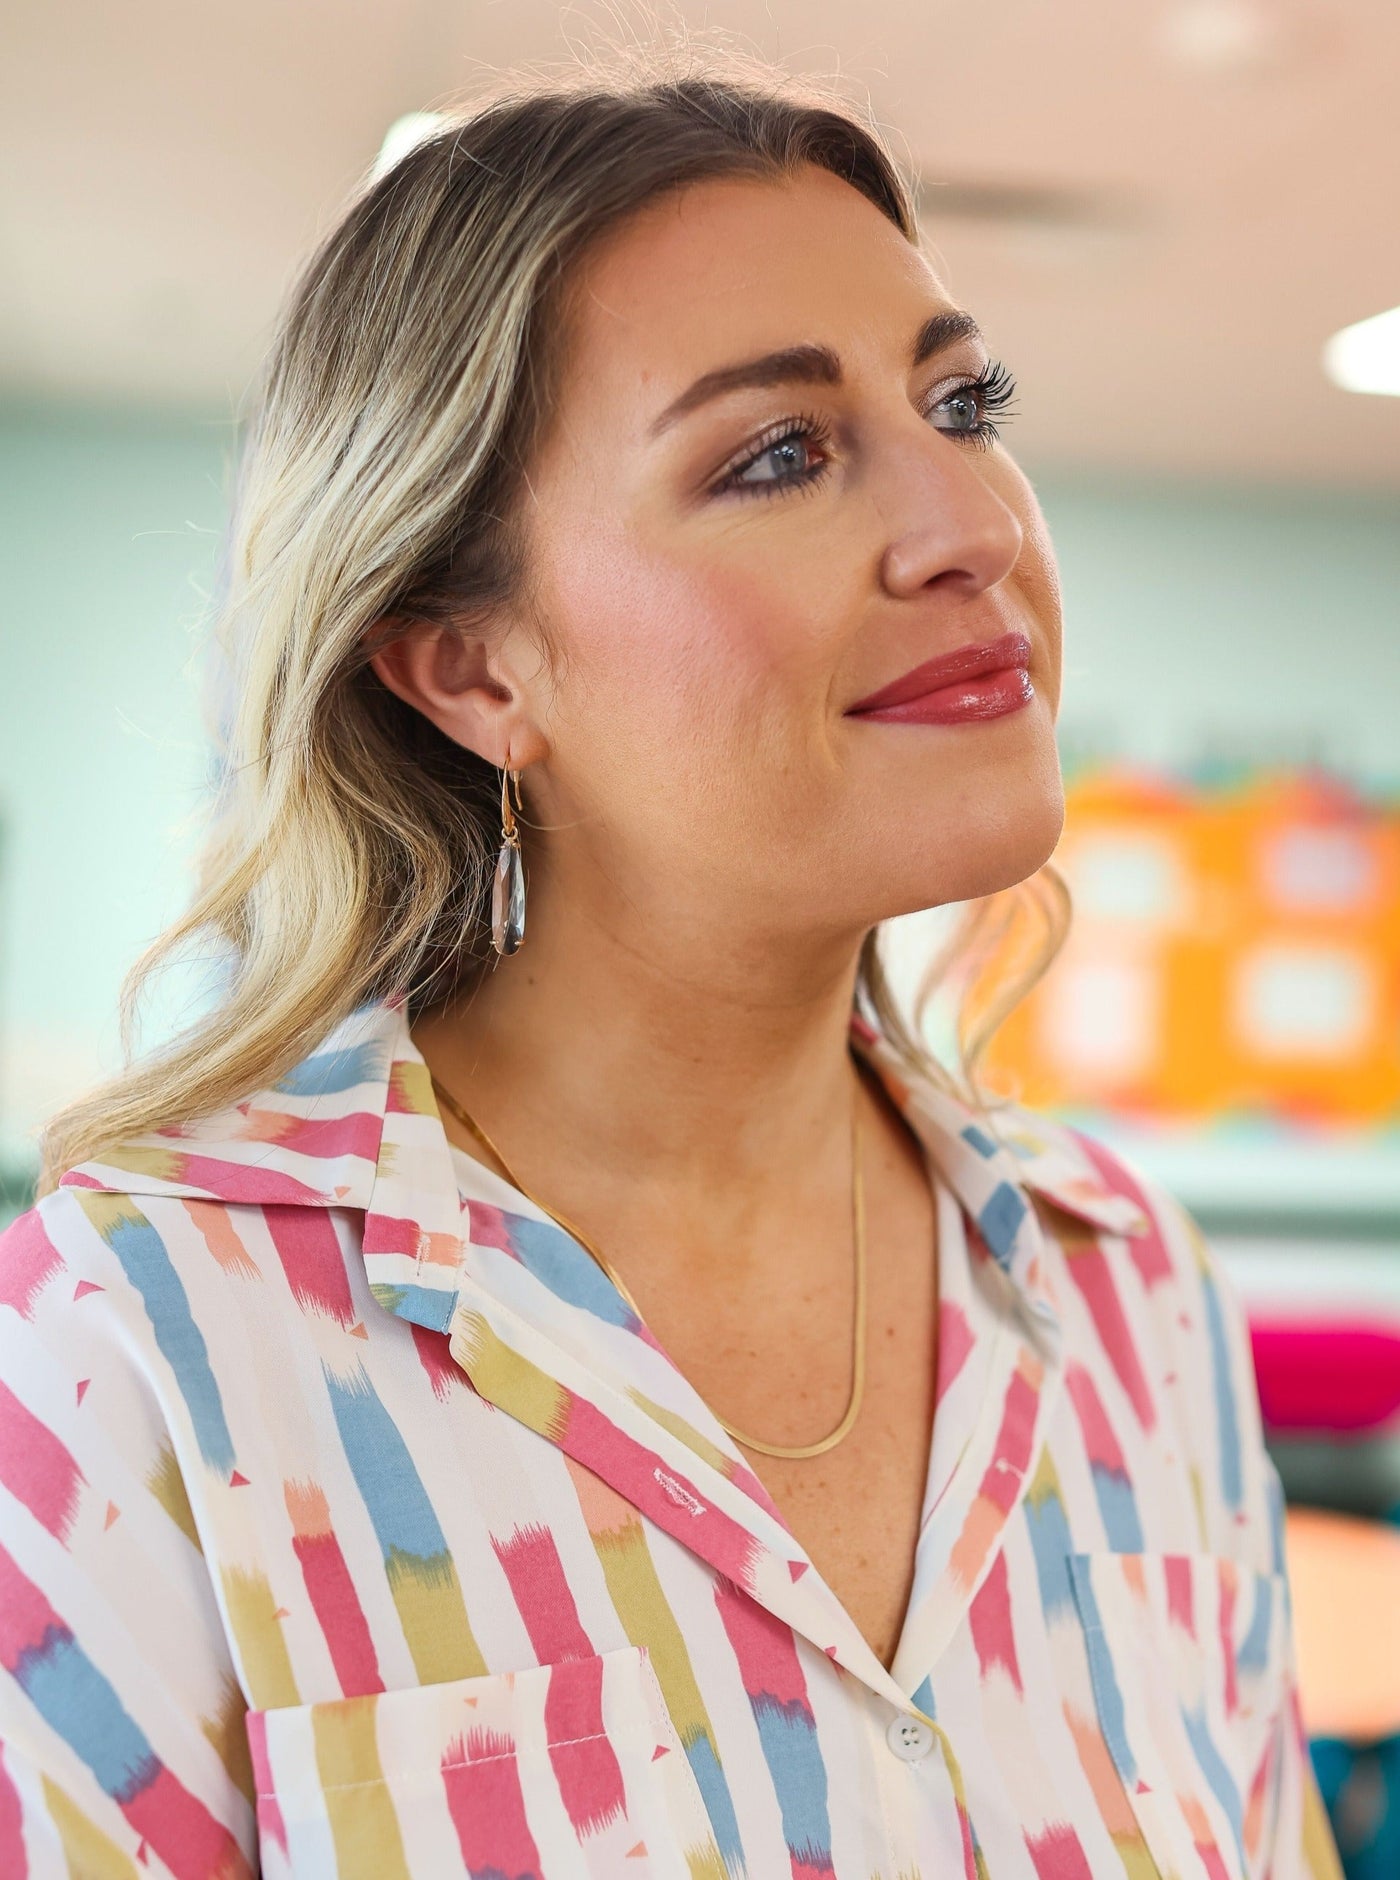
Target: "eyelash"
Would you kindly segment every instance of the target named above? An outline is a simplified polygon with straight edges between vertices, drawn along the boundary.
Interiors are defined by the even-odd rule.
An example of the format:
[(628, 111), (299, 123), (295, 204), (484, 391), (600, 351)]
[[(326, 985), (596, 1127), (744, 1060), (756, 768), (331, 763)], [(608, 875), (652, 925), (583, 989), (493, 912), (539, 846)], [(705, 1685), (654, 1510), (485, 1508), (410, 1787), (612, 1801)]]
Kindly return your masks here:
[[(806, 471), (745, 485), (738, 479), (776, 446), (797, 438), (820, 450), (830, 443), (831, 427), (815, 414), (794, 414), (771, 428), (716, 483), (713, 493), (770, 496), (812, 486), (828, 467), (825, 461)], [(993, 361), (981, 375), (953, 388), (930, 409), (935, 411), (946, 399), (975, 392), (983, 417), (975, 428), (948, 434), (971, 441), (975, 448), (986, 449), (1001, 435), (994, 413), (1008, 415), (1017, 390), (1015, 378), (1000, 361)]]

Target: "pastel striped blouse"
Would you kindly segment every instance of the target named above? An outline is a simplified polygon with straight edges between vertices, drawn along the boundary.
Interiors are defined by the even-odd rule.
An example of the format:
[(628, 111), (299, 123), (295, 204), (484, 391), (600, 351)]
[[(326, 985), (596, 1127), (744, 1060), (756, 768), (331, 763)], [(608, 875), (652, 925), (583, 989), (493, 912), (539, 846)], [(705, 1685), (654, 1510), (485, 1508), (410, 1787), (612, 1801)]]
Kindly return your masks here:
[(1014, 1107), (988, 1123), (921, 1078), (858, 1019), (851, 1032), (926, 1147), (941, 1216), (938, 1395), (912, 1598), (891, 1669), (879, 1662), (717, 1420), (582, 1248), (508, 1184), (448, 1144), (401, 1006), (366, 1007), (274, 1087), (191, 1129), (153, 1136), (80, 1168), (0, 1239), (0, 1868), (3, 1879), (348, 1880), (911, 1880), (1336, 1880), (1339, 1870), (1299, 1719), (1278, 1478), (1263, 1449), (1247, 1336), (1237, 1300), (1188, 1216), (1092, 1141)]

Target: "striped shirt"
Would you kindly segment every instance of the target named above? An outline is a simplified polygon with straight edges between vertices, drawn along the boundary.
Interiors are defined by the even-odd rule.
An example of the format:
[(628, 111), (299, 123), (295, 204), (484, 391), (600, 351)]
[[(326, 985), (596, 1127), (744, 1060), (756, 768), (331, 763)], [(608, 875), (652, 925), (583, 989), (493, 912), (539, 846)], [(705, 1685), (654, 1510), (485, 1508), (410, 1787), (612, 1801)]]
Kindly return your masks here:
[(1091, 1139), (1015, 1106), (982, 1118), (910, 1068), (858, 1018), (851, 1033), (925, 1149), (940, 1223), (937, 1400), (911, 1599), (891, 1668), (881, 1664), (723, 1427), (583, 1248), (512, 1186), (449, 1144), (401, 1004), (364, 1007), (276, 1085), (208, 1120), (140, 1140), (78, 1168), (0, 1239), (0, 1860), (4, 1880), (238, 1880), (646, 1880), (910, 1880), (1336, 1880), (1339, 1871), (1299, 1714), (1278, 1475), (1264, 1452), (1246, 1328), (1237, 1299), (1188, 1215)]

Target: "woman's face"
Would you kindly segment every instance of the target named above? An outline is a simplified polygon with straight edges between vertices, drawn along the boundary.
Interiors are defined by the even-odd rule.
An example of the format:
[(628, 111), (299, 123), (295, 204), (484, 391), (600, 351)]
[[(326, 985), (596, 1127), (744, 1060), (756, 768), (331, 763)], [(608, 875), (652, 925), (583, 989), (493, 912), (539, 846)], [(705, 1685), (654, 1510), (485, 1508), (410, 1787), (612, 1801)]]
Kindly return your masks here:
[[(742, 944), (807, 934), (855, 937), (888, 916), (987, 893), (1027, 877), (1053, 850), (1064, 806), (1053, 731), (1061, 674), (1061, 609), (1051, 547), (1033, 491), (1002, 446), (978, 430), (997, 404), (974, 388), (990, 364), (984, 343), (901, 233), (857, 191), (815, 166), (789, 181), (726, 180), (695, 185), (649, 206), (594, 251), (574, 284), (560, 399), (525, 499), (532, 607), (556, 656), (525, 685), (542, 756), (524, 775), (530, 820), (552, 827), (546, 869), (605, 881), (642, 915), (651, 901)], [(930, 660), (1006, 637), (1001, 673), (892, 713), (857, 715), (852, 708)]]

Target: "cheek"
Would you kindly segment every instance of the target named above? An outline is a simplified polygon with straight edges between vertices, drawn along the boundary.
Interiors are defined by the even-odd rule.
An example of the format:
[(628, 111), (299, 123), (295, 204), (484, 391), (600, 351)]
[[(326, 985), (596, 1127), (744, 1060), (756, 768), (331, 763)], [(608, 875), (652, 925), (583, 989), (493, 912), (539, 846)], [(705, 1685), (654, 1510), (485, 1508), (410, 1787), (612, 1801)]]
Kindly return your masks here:
[(607, 542), (595, 538), (573, 561), (567, 586), (554, 579), (548, 607), (551, 629), (564, 653), (557, 728), (561, 744), (579, 737), (593, 748), (623, 740), (633, 753), (650, 748), (664, 752), (669, 766), (703, 769), (761, 738), (766, 748), (806, 745), (824, 708), (833, 658), (812, 597), (769, 556), (751, 565), (706, 553), (702, 561), (669, 558), (633, 541)]

